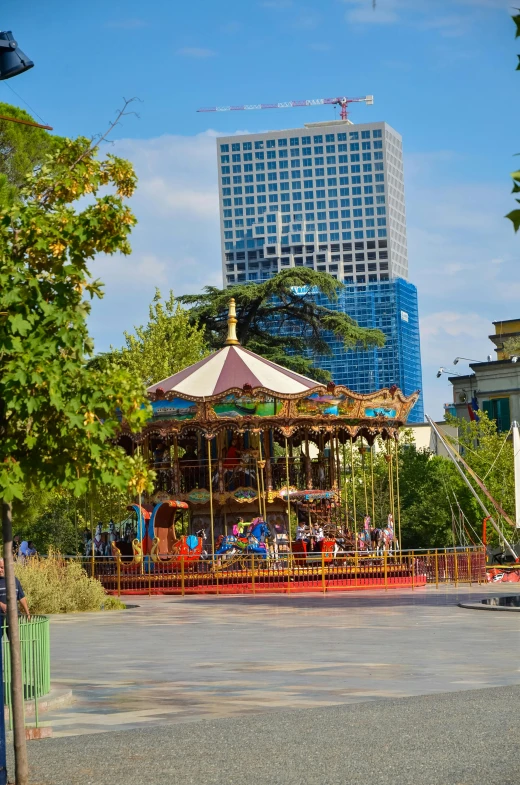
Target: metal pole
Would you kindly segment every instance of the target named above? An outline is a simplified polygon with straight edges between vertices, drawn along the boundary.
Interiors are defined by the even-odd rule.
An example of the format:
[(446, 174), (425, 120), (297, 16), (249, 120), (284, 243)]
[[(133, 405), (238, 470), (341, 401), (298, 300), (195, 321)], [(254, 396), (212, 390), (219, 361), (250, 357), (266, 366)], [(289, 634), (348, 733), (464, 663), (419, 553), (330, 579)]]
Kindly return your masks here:
[(395, 455), (396, 477), (397, 503), (397, 512), (398, 534), (399, 543), (398, 545), (400, 551), (402, 547), (401, 534), (401, 516), (400, 499), (399, 476), (399, 457), (398, 442), (396, 439), (395, 444)]
[(520, 528), (520, 436), (519, 425), (517, 421), (514, 421), (511, 426), (513, 439), (514, 471), (515, 504), (515, 517), (516, 529)]
[(449, 458), (453, 462), (459, 473), (474, 497), (485, 513), (487, 517), (491, 522), (495, 530), (516, 562), (518, 557), (515, 551), (507, 540), (475, 490), (466, 476), (459, 463), (460, 456), (455, 457), (450, 446), (442, 436), (433, 420), (427, 415), (425, 415), (426, 419), (438, 437), (445, 448)]
[(371, 480), (372, 514), (372, 526), (374, 527), (376, 526), (375, 519), (375, 504), (374, 481), (374, 472), (373, 457), (374, 445), (370, 445), (370, 462)]
[[(4, 502), (2, 506), (2, 514), (3, 554), (5, 570), (6, 595), (7, 603), (7, 618), (9, 629), (9, 642), (11, 666), (11, 691), (13, 734), (15, 761), (15, 775), (17, 785), (28, 785), (28, 764), (26, 744), (24, 714), (24, 701), (22, 677), (22, 669), (16, 586), (15, 582), (12, 540), (12, 504)], [(4, 761), (0, 760), (0, 768), (3, 764), (3, 785), (6, 781), (5, 756), (5, 731), (2, 736)], [(3, 716), (3, 705), (1, 709)]]
[(347, 530), (348, 528), (348, 495), (347, 474), (346, 467), (347, 463), (346, 456), (346, 441), (343, 445), (343, 484), (345, 496), (345, 524)]
[(266, 500), (265, 495), (265, 480), (263, 471), (264, 469), (265, 463), (263, 459), (262, 440), (263, 432), (261, 430), (259, 436), (259, 452), (260, 460), (256, 462), (259, 469), (259, 487), (260, 509), (260, 514), (267, 524)]
[(95, 548), (94, 539), (93, 516), (93, 506), (92, 493), (89, 485), (90, 493), (90, 513), (91, 535), (91, 578), (95, 578)]
[(211, 440), (207, 438), (208, 452), (208, 467), (209, 477), (210, 509), (211, 543), (212, 541), (212, 558), (213, 568), (215, 565), (215, 550), (214, 527), (213, 495), (212, 486), (212, 471), (211, 448)]
[(354, 524), (355, 552), (357, 553), (358, 546), (357, 535), (356, 504), (355, 485), (354, 453), (353, 448), (353, 441), (351, 436), (350, 442), (351, 450), (350, 449), (351, 457), (351, 466), (352, 488), (353, 508)]
[(286, 482), (287, 504), (287, 513), (288, 521), (287, 525), (288, 529), (289, 549), (290, 553), (292, 550), (292, 539), (290, 521), (290, 506), (289, 485), (290, 481), (289, 468), (288, 443), (287, 437), (285, 437), (285, 452), (286, 474)]

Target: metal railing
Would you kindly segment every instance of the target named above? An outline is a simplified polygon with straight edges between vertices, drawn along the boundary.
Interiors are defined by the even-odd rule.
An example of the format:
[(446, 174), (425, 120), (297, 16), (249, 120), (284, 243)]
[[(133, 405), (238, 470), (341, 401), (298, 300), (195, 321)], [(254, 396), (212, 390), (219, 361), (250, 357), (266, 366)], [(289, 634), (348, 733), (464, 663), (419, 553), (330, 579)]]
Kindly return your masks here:
[[(22, 679), (25, 702), (34, 702), (34, 714), (36, 726), (38, 726), (38, 700), (50, 692), (50, 629), (49, 618), (45, 616), (32, 616), (30, 620), (20, 616), (19, 626), (22, 668)], [(2, 631), (2, 643), (4, 695), (4, 704), (8, 707), (10, 720), (12, 700), (11, 689), (11, 661), (9, 643), (9, 627), (4, 623)]]
[(486, 560), (484, 548), (468, 548), (400, 551), (380, 554), (361, 552), (325, 553), (281, 553), (264, 558), (257, 554), (211, 556), (207, 555), (195, 561), (183, 556), (156, 561), (147, 556), (139, 561), (128, 561), (112, 557), (83, 558), (82, 563), (87, 572), (100, 580), (107, 591), (116, 594), (151, 594), (242, 593), (316, 591), (326, 592), (370, 588), (415, 588), (429, 584), (466, 584), (486, 582)]

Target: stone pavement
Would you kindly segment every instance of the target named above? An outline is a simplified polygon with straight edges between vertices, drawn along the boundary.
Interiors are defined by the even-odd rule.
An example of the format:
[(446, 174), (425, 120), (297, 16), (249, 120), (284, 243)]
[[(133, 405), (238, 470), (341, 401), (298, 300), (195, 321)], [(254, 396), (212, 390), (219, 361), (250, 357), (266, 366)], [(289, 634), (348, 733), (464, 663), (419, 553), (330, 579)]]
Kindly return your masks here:
[(173, 739), (180, 732), (177, 724), (219, 718), (237, 718), (242, 722), (252, 715), (307, 708), (318, 709), (341, 705), (439, 693), (519, 684), (520, 618), (518, 614), (486, 613), (458, 608), (456, 602), (515, 591), (510, 585), (496, 585), (407, 591), (352, 592), (324, 595), (128, 598), (140, 607), (126, 611), (53, 617), (51, 627), (53, 682), (56, 687), (73, 690), (77, 700), (72, 706), (44, 715), (44, 724), (51, 724), (55, 737), (167, 725)]
[[(384, 700), (314, 709), (288, 711), (144, 728), (137, 730), (44, 740), (28, 744), (32, 785), (269, 785), (450, 785), (518, 785), (519, 687), (498, 687), (492, 689), (463, 691), (393, 700)], [(482, 620), (491, 616), (475, 611)]]

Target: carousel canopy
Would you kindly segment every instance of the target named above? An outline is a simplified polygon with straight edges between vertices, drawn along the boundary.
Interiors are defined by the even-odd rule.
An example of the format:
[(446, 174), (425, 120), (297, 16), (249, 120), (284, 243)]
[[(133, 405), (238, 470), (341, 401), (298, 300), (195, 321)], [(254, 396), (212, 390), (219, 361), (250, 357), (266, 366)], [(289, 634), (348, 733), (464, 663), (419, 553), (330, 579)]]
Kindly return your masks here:
[(234, 388), (242, 388), (246, 385), (256, 388), (262, 387), (275, 393), (286, 394), (296, 394), (318, 387), (320, 383), (286, 369), (255, 354), (239, 346), (226, 346), (201, 361), (148, 388), (148, 393), (156, 393), (160, 388), (166, 393), (174, 392), (194, 398), (210, 397)]
[(197, 363), (159, 382), (148, 388), (148, 394), (155, 395), (160, 389), (170, 397), (173, 392), (195, 399), (208, 398), (234, 388), (243, 389), (247, 384), (253, 388), (262, 388), (283, 395), (294, 395), (320, 386), (319, 382), (298, 374), (272, 362), (240, 346), (236, 336), (236, 327), (235, 304), (233, 299), (230, 305), (229, 331), (225, 346)]

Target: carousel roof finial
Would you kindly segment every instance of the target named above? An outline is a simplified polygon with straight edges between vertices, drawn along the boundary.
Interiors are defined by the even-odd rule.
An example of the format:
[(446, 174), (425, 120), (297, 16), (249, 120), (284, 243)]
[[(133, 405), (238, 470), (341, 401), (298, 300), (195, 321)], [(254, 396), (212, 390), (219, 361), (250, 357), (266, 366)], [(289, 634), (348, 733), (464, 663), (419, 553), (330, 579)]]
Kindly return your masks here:
[(240, 345), (239, 341), (236, 334), (236, 327), (237, 323), (235, 298), (231, 298), (229, 302), (228, 320), (228, 334), (224, 345)]

